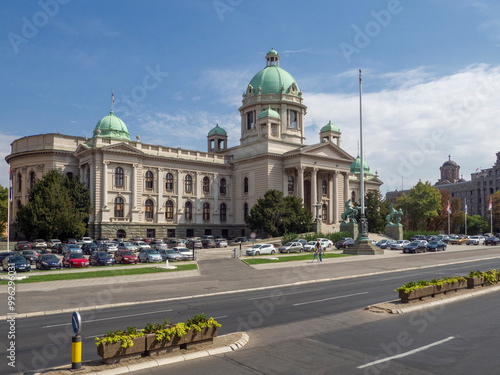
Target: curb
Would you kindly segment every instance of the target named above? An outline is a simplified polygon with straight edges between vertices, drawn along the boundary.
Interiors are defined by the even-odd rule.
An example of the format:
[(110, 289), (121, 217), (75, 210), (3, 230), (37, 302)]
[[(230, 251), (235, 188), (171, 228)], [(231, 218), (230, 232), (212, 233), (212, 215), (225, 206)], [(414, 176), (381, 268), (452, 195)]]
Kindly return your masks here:
[[(241, 338), (233, 343), (216, 348), (189, 353), (170, 357), (155, 359), (145, 362), (127, 365), (127, 366), (118, 367), (101, 371), (86, 372), (82, 372), (82, 375), (115, 375), (129, 373), (147, 369), (190, 360), (194, 359), (203, 358), (210, 356), (222, 354), (237, 350), (245, 346), (249, 341), (249, 335), (245, 332), (241, 332)], [(69, 365), (55, 369), (50, 370), (68, 370), (69, 372), (73, 371), (68, 368)], [(41, 375), (46, 372), (35, 372), (34, 375)]]

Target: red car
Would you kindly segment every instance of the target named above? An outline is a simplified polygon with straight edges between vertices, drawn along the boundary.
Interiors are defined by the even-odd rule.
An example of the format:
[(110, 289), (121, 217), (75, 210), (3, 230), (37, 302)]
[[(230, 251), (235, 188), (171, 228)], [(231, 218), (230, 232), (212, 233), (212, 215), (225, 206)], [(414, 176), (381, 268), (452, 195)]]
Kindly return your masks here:
[(89, 267), (89, 263), (88, 259), (84, 257), (81, 253), (68, 253), (64, 255), (62, 262), (63, 267), (75, 268), (77, 267), (81, 268), (85, 267)]
[(116, 264), (131, 264), (135, 263), (136, 264), (138, 263), (138, 259), (134, 252), (129, 250), (119, 250), (117, 251), (116, 251), (114, 256)]

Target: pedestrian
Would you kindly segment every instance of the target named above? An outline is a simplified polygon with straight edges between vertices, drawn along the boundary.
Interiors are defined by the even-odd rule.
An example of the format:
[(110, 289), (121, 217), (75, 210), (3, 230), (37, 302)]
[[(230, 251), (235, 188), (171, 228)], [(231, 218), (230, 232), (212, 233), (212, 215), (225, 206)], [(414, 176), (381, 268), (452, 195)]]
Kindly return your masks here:
[(318, 240), (319, 249), (318, 247), (319, 261), (320, 262), (322, 262), (322, 254), (324, 250), (322, 246), (319, 242)]
[(314, 252), (313, 263), (315, 259), (317, 259), (319, 263), (321, 258), (320, 252), (319, 252), (321, 248), (321, 245), (318, 240), (314, 248)]

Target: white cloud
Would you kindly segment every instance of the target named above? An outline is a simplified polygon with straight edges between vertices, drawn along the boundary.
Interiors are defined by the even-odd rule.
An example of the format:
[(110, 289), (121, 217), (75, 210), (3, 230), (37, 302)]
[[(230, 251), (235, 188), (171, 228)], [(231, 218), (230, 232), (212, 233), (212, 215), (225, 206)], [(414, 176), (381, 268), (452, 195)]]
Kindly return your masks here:
[(5, 161), (5, 157), (11, 153), (11, 149), (10, 145), (13, 141), (19, 137), (10, 134), (0, 133), (0, 138), (2, 141), (0, 144), (0, 159), (4, 161), (0, 163), (0, 185), (7, 187), (9, 182), (9, 165)]

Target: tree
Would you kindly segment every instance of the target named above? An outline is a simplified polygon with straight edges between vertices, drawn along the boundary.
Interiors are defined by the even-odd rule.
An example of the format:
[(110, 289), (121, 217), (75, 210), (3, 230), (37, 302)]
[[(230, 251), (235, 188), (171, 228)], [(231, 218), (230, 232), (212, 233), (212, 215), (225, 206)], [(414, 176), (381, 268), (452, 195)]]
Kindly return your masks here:
[(7, 219), (8, 213), (8, 198), (9, 200), (8, 188), (6, 188), (0, 185), (0, 236), (3, 234), (6, 229), (7, 223), (8, 217)]
[[(489, 197), (492, 199), (493, 226), (493, 232), (496, 233), (500, 232), (500, 191), (497, 191), (497, 192)], [(489, 211), (487, 212), (491, 215)]]
[(383, 233), (386, 223), (385, 217), (386, 218), (390, 211), (388, 202), (383, 200), (379, 191), (370, 191), (366, 194), (365, 201), (365, 217), (368, 223), (368, 227), (371, 232), (376, 232)]
[(441, 196), (441, 201), (440, 208), (438, 211), (438, 215), (433, 218), (430, 224), (430, 229), (436, 231), (443, 231), (448, 234), (448, 210), (447, 212), (448, 203), (449, 201), (451, 210), (450, 219), (450, 232), (451, 230), (451, 224), (459, 214), (461, 207), (461, 199), (451, 196), (450, 190), (440, 190)]
[(482, 234), (488, 232), (489, 232), (490, 226), (488, 222), (483, 218), (479, 215), (468, 216), (467, 214), (467, 234), (473, 235), (478, 234)]
[(89, 194), (84, 185), (79, 182), (76, 177), (68, 177), (56, 170), (52, 170), (36, 183), (34, 187), (29, 191), (28, 202), (18, 210), (16, 217), (15, 226), (20, 231), (28, 238), (59, 238), (80, 237), (85, 234), (91, 206)]
[(428, 229), (433, 218), (437, 216), (441, 206), (441, 194), (438, 189), (434, 187), (429, 181), (424, 183), (420, 182), (411, 189), (407, 196), (405, 193), (397, 199), (398, 206), (402, 209), (404, 213), (408, 215), (408, 230), (426, 230)]
[(302, 200), (294, 196), (283, 197), (283, 193), (278, 190), (270, 190), (265, 193), (264, 197), (258, 199), (257, 203), (251, 209), (249, 214), (245, 220), (248, 226), (253, 230), (262, 230), (272, 237), (281, 236), (286, 233), (301, 233), (310, 231), (312, 224), (312, 216), (311, 212), (302, 206)]

